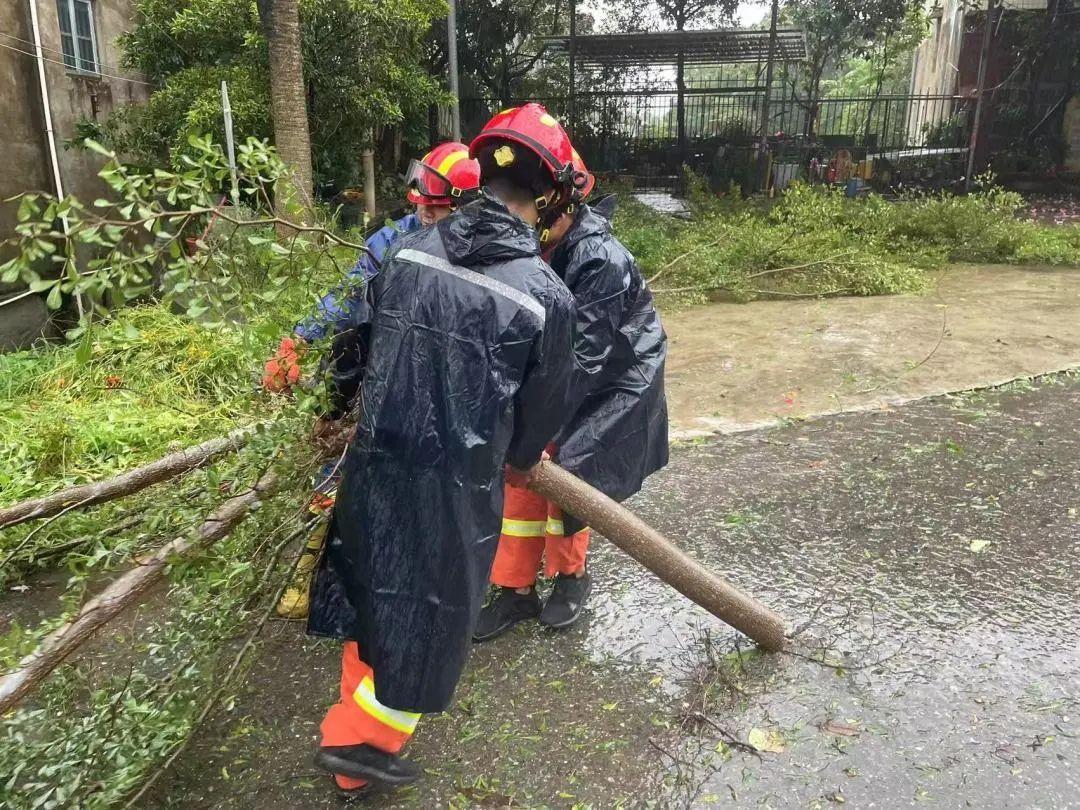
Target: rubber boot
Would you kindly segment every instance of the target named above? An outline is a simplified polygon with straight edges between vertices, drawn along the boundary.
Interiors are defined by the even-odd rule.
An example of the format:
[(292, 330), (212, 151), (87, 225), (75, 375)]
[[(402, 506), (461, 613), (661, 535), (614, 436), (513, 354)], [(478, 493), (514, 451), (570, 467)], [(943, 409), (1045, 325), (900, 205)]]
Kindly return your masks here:
[(307, 543), (294, 572), (293, 580), (282, 596), (276, 608), (277, 615), (282, 618), (293, 620), (302, 620), (307, 618), (310, 605), (310, 587), (312, 575), (324, 544), (329, 524), (325, 519), (317, 525), (309, 536)]
[(343, 746), (321, 747), (315, 757), (315, 765), (334, 774), (375, 783), (389, 787), (398, 787), (409, 784), (420, 778), (422, 770), (419, 766), (394, 754), (390, 754), (366, 743), (352, 746)]

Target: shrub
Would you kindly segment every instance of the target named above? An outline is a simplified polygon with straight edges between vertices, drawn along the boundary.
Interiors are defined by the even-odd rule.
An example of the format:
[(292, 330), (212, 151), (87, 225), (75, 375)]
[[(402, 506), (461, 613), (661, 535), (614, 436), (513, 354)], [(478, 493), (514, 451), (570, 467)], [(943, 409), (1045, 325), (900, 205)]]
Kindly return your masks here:
[(616, 221), (616, 231), (638, 259), (647, 277), (657, 276), (656, 290), (694, 301), (722, 289), (739, 301), (763, 297), (892, 294), (917, 291), (926, 285), (926, 273), (948, 262), (983, 262), (1080, 264), (1080, 228), (1044, 226), (1015, 217), (1024, 202), (1018, 194), (995, 187), (987, 178), (980, 191), (964, 196), (945, 194), (907, 198), (896, 204), (875, 195), (857, 201), (838, 190), (795, 184), (770, 209), (758, 204), (718, 200), (692, 175), (687, 183), (689, 201), (695, 217), (691, 223), (660, 216), (636, 202), (626, 205)]

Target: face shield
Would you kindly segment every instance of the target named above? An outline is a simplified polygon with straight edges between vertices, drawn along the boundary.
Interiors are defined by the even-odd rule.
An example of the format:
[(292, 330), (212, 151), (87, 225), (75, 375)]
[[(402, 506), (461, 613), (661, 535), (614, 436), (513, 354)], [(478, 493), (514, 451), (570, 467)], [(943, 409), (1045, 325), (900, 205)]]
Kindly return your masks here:
[[(422, 198), (421, 204), (438, 205), (447, 205), (455, 203), (460, 195), (460, 191), (455, 189), (449, 179), (434, 169), (418, 160), (413, 159), (410, 163), (405, 176), (405, 184), (410, 193), (410, 200), (415, 195)], [(452, 192), (458, 191), (457, 196)]]

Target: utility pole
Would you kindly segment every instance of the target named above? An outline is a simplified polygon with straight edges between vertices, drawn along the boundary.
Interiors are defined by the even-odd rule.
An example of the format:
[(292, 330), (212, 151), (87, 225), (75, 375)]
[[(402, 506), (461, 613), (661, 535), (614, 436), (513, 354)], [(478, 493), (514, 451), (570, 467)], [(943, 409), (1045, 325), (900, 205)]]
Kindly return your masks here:
[(769, 166), (768, 155), (768, 134), (770, 119), (770, 98), (774, 75), (774, 64), (777, 42), (777, 33), (779, 0), (772, 0), (769, 39), (769, 49), (766, 70), (766, 77), (760, 125), (760, 138), (758, 154), (760, 191), (767, 191)]
[(969, 141), (967, 167), (965, 177), (965, 191), (970, 191), (972, 187), (976, 156), (981, 130), (981, 123), (986, 76), (991, 50), (995, 13), (999, 4), (999, 0), (987, 0), (987, 8), (984, 23), (983, 38), (981, 48), (976, 90), (976, 103), (971, 135)]
[(459, 89), (456, 20), (456, 0), (448, 0), (448, 15), (447, 19), (449, 88), (453, 98), (451, 110), (452, 122), (452, 137), (454, 141), (461, 141), (460, 111), (459, 104)]
[(371, 144), (362, 149), (361, 153), (364, 184), (365, 212), (368, 219), (367, 225), (374, 218), (377, 205), (376, 194), (374, 148), (373, 144), (374, 138), (374, 132), (369, 130), (368, 137)]
[(239, 195), (233, 131), (232, 113), (226, 80), (221, 80), (221, 88), (222, 104), (228, 162), (230, 171), (231, 189), (231, 200), (234, 207), (239, 206)]
[(576, 0), (570, 0), (569, 7), (570, 16), (569, 23), (569, 89), (567, 110), (571, 136), (576, 135), (576, 76), (575, 72), (576, 52)]

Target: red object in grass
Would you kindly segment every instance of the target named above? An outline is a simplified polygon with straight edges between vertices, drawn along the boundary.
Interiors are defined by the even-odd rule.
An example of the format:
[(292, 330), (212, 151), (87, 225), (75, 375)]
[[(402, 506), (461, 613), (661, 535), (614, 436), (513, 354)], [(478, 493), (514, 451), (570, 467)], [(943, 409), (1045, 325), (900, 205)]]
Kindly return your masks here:
[(287, 390), (299, 380), (301, 369), (299, 363), (301, 345), (291, 337), (284, 337), (281, 342), (274, 356), (265, 364), (262, 384), (266, 390), (276, 393), (280, 393)]

